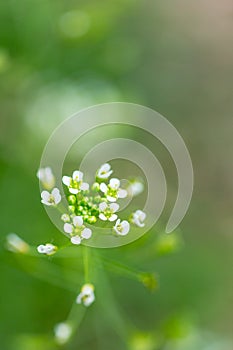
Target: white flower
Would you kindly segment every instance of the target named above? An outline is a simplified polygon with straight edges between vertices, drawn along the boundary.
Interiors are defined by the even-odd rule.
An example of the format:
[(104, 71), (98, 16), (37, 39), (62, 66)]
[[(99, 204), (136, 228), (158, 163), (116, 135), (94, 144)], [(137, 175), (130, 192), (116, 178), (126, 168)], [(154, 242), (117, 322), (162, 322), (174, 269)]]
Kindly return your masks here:
[(70, 220), (70, 216), (68, 214), (64, 213), (63, 215), (62, 213), (61, 220), (64, 222), (69, 222)]
[(110, 177), (110, 176), (113, 172), (113, 170), (111, 170), (111, 168), (110, 164), (106, 163), (104, 164), (98, 169), (96, 174), (97, 178), (102, 179), (106, 179)]
[(37, 173), (37, 177), (38, 177), (41, 183), (45, 189), (50, 190), (54, 187), (55, 183), (55, 178), (50, 167), (45, 167), (47, 168), (40, 168)]
[(59, 189), (55, 188), (54, 188), (50, 194), (48, 191), (42, 191), (41, 196), (42, 200), (41, 201), (42, 203), (48, 206), (54, 206), (61, 202), (61, 195)]
[(91, 238), (92, 234), (92, 233), (91, 229), (87, 228), (83, 225), (83, 218), (80, 216), (74, 216), (72, 219), (72, 223), (65, 223), (64, 226), (64, 231), (70, 235), (71, 235), (71, 243), (78, 245), (81, 243), (82, 239), (87, 239)]
[(94, 286), (91, 284), (84, 284), (82, 288), (80, 294), (78, 295), (76, 300), (77, 304), (79, 304), (83, 303), (83, 305), (87, 307), (91, 305), (94, 301), (95, 299), (94, 290)]
[(120, 188), (120, 180), (116, 178), (112, 178), (107, 186), (105, 183), (101, 183), (100, 186), (100, 190), (105, 194), (107, 198), (110, 202), (114, 202), (119, 198), (125, 198), (127, 195), (127, 191), (123, 189)]
[(72, 334), (72, 327), (68, 324), (64, 322), (57, 324), (54, 328), (55, 338), (58, 343), (62, 345), (63, 344), (64, 344), (68, 341)]
[(131, 222), (139, 227), (144, 227), (145, 225), (144, 221), (146, 218), (146, 214), (142, 211), (140, 210), (138, 210), (132, 214), (132, 217)]
[(130, 183), (128, 187), (128, 189), (129, 193), (133, 196), (136, 196), (143, 192), (144, 188), (144, 184), (141, 182), (137, 180), (135, 180), (131, 182)]
[(116, 222), (115, 226), (113, 228), (118, 235), (123, 235), (121, 236), (127, 235), (130, 229), (130, 225), (128, 221), (124, 220), (122, 222), (119, 218)]
[(80, 192), (81, 191), (87, 191), (89, 188), (89, 184), (84, 182), (83, 181), (83, 173), (80, 171), (74, 171), (72, 177), (64, 176), (63, 175), (62, 182), (69, 188), (69, 192), (73, 194), (76, 194)]
[(52, 244), (48, 243), (44, 245), (40, 245), (37, 247), (37, 251), (41, 254), (49, 255), (53, 255), (57, 250), (57, 247)]
[(17, 234), (13, 233), (9, 233), (6, 238), (7, 242), (7, 249), (13, 252), (20, 253), (22, 253), (23, 254), (28, 252), (30, 248), (28, 244), (20, 238)]
[(118, 216), (114, 213), (119, 209), (119, 205), (116, 203), (112, 203), (109, 205), (105, 202), (103, 202), (99, 204), (99, 208), (101, 212), (99, 215), (99, 218), (104, 221), (110, 220), (108, 221), (114, 221), (116, 220)]

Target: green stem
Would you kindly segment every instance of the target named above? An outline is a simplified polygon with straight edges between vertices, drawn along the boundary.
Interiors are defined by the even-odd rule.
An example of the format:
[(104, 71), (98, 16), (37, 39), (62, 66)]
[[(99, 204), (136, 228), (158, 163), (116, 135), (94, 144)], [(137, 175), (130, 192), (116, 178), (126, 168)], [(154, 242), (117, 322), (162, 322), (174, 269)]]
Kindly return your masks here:
[(87, 246), (83, 246), (83, 261), (84, 271), (84, 275), (85, 283), (91, 282), (89, 280), (89, 251)]

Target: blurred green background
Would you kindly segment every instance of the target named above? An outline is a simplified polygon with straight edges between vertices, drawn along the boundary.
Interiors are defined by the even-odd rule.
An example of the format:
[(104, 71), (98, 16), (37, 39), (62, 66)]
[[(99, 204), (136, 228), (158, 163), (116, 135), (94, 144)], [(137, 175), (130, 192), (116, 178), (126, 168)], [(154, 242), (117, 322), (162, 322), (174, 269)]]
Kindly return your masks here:
[[(74, 339), (64, 349), (197, 350), (232, 350), (233, 316), (233, 280), (232, 276), (233, 220), (232, 210), (233, 180), (232, 114), (233, 110), (232, 85), (233, 61), (233, 3), (229, 0), (199, 0), (195, 1), (175, 0), (171, 2), (130, 0), (93, 1), (11, 0), (0, 2), (0, 169), (1, 221), (0, 270), (1, 278), (0, 321), (0, 348), (4, 350), (49, 350), (58, 348), (49, 341), (54, 325), (66, 318), (83, 281), (79, 257), (50, 260), (24, 257), (6, 252), (4, 245), (6, 234), (15, 232), (32, 245), (51, 240), (58, 242), (65, 240), (51, 223), (40, 203), (40, 196), (36, 175), (42, 150), (53, 129), (63, 120), (84, 107), (103, 102), (124, 101), (143, 104), (156, 110), (169, 119), (179, 131), (187, 144), (193, 161), (195, 176), (195, 189), (190, 209), (173, 240), (154, 230), (146, 237), (128, 246), (102, 253), (146, 271), (154, 271), (159, 275), (160, 287), (153, 295), (140, 283), (111, 273), (96, 279), (97, 301), (88, 311)], [(158, 151), (173, 194), (176, 190), (176, 174), (171, 158), (155, 144), (154, 151)], [(109, 279), (111, 287), (110, 295), (106, 292), (105, 278)], [(170, 209), (174, 199), (172, 194), (167, 204)]]

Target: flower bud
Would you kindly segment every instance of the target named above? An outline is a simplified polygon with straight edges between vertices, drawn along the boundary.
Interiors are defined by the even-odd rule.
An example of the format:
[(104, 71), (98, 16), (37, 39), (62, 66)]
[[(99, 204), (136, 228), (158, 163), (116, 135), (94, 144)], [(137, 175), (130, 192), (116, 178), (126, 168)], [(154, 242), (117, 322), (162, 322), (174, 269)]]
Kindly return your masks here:
[(76, 202), (76, 197), (74, 195), (70, 195), (69, 194), (68, 199), (69, 204), (74, 205)]

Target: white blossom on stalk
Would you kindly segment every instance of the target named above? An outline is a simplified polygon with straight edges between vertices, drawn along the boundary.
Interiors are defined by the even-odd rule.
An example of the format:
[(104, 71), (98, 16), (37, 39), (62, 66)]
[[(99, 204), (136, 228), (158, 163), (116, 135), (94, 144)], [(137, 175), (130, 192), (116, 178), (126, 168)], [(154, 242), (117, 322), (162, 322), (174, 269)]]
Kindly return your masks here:
[(144, 211), (138, 210), (132, 214), (131, 222), (137, 226), (140, 227), (144, 227), (145, 225), (144, 220), (145, 222), (146, 217), (146, 213), (142, 212)]
[(62, 181), (68, 188), (70, 193), (75, 194), (79, 193), (81, 191), (87, 191), (89, 188), (89, 184), (84, 182), (83, 181), (83, 173), (80, 171), (77, 170), (73, 172), (72, 177), (64, 176), (63, 175)]
[(28, 252), (30, 248), (29, 245), (16, 234), (15, 233), (11, 233), (7, 235), (6, 240), (6, 245), (7, 249), (11, 251), (16, 253), (20, 253), (24, 254)]
[(125, 198), (127, 195), (127, 191), (123, 189), (120, 188), (120, 180), (116, 178), (112, 178), (107, 186), (105, 183), (101, 183), (100, 185), (100, 189), (106, 196), (109, 202), (114, 202), (119, 198)]
[(54, 188), (51, 193), (47, 191), (42, 191), (41, 196), (41, 202), (46, 205), (49, 206), (54, 206), (60, 203), (61, 201), (61, 196), (60, 192), (58, 188)]
[(99, 204), (99, 209), (100, 211), (99, 218), (104, 221), (110, 220), (108, 221), (114, 221), (116, 220), (118, 216), (114, 213), (119, 209), (119, 205), (116, 203), (112, 203), (108, 205), (106, 202), (103, 202)]
[(113, 172), (113, 170), (111, 170), (111, 168), (110, 164), (106, 163), (104, 164), (97, 170), (96, 177), (100, 179), (108, 179)]
[(79, 304), (83, 303), (83, 305), (87, 307), (91, 305), (95, 300), (94, 287), (92, 284), (84, 284), (82, 287), (80, 294), (77, 296), (76, 300), (77, 304)]
[(46, 255), (52, 255), (57, 251), (57, 247), (55, 245), (48, 243), (44, 245), (42, 244), (37, 247), (37, 249), (38, 253)]
[(83, 225), (83, 220), (82, 216), (74, 216), (72, 219), (72, 223), (67, 223), (67, 221), (64, 225), (64, 231), (70, 235), (71, 237), (70, 239), (73, 244), (77, 245), (81, 244), (82, 239), (87, 239), (91, 238), (92, 234), (92, 233), (91, 229), (87, 228)]
[(130, 225), (128, 221), (124, 220), (122, 222), (119, 218), (116, 222), (114, 227), (113, 228), (115, 232), (119, 235), (123, 236), (127, 235), (130, 229)]
[(68, 323), (64, 322), (58, 324), (54, 327), (55, 339), (57, 342), (57, 343), (61, 345), (66, 343), (70, 338), (72, 334), (72, 328)]
[(141, 182), (137, 180), (133, 180), (135, 181), (131, 181), (127, 189), (128, 189), (129, 193), (133, 196), (136, 196), (143, 192), (144, 188), (144, 184)]
[(37, 176), (40, 181), (42, 185), (45, 189), (50, 190), (54, 187), (55, 183), (55, 178), (50, 167), (45, 167), (47, 168), (40, 168), (37, 173)]

